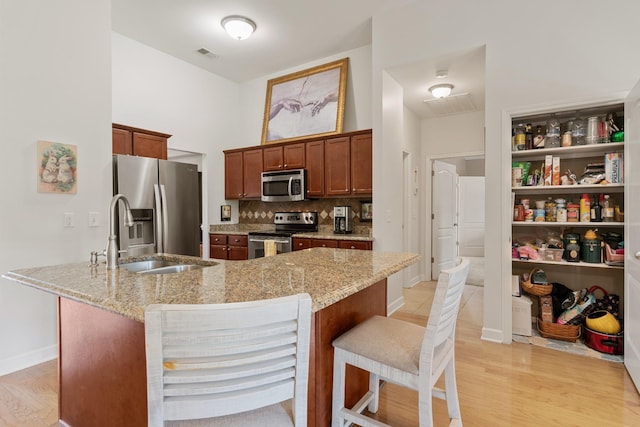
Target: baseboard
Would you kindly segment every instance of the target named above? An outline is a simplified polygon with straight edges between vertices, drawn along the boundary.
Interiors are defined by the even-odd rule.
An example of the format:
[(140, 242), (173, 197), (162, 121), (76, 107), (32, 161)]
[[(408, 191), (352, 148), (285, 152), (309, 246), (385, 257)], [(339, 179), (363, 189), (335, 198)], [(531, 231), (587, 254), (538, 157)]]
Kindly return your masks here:
[(42, 348), (31, 352), (25, 353), (6, 359), (0, 360), (0, 376), (6, 375), (11, 373), (37, 365), (51, 360), (57, 358), (58, 354), (58, 348), (56, 344), (51, 346)]
[(402, 296), (400, 297), (394, 301), (388, 304), (387, 309), (387, 316), (389, 316), (399, 309), (403, 306), (404, 306), (404, 297)]
[(502, 331), (503, 330), (500, 330), (482, 327), (482, 332), (481, 339), (487, 341), (499, 343), (504, 343), (504, 335)]
[(409, 279), (408, 283), (404, 284), (403, 283), (403, 288), (411, 288), (421, 282), (421, 280), (420, 276), (416, 276), (410, 279)]

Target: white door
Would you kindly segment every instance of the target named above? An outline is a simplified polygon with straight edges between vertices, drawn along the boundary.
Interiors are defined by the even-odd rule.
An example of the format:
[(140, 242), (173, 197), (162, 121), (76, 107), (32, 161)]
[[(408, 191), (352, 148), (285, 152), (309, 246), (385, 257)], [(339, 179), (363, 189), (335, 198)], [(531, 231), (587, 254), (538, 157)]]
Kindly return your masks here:
[[(631, 92), (625, 103), (625, 144), (626, 148), (625, 163), (626, 184), (625, 193), (625, 242), (629, 242), (625, 254), (624, 322), (624, 363), (637, 389), (640, 389), (640, 311), (637, 306), (640, 302), (640, 200), (637, 196), (640, 192), (640, 133), (631, 126), (635, 124), (640, 130), (640, 82)], [(635, 168), (630, 165), (637, 165)]]
[(437, 280), (441, 269), (446, 269), (454, 266), (457, 255), (457, 183), (458, 177), (455, 165), (437, 161), (433, 161), (432, 194), (432, 280)]
[(484, 257), (485, 216), (485, 178), (480, 176), (468, 177), (463, 176), (458, 179), (459, 196), (458, 199), (459, 206), (458, 247), (458, 252), (459, 256), (473, 257)]

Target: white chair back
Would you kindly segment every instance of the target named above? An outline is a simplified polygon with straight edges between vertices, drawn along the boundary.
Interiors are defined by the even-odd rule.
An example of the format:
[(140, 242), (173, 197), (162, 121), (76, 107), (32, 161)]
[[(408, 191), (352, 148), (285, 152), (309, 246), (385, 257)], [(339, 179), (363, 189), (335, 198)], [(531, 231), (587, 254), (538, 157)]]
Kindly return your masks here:
[(460, 259), (455, 267), (441, 271), (438, 280), (434, 297), (429, 315), (421, 352), (421, 363), (423, 358), (431, 358), (433, 354), (433, 350), (447, 340), (453, 341), (455, 337), (455, 327), (461, 300), (470, 265), (469, 259)]
[(216, 417), (249, 411), (292, 399), (295, 426), (307, 426), (306, 416), (311, 308), (311, 300), (308, 293), (276, 299), (229, 304), (151, 305), (145, 310), (145, 320), (149, 426), (162, 426), (165, 420), (183, 420)]

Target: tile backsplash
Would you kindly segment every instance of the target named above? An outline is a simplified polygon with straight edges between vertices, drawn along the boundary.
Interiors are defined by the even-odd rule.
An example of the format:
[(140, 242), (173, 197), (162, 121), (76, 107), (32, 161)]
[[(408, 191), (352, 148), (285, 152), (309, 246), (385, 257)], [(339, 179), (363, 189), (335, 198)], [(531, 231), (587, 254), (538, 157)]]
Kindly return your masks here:
[(239, 224), (273, 224), (273, 217), (276, 212), (317, 211), (319, 224), (321, 226), (333, 226), (333, 206), (351, 206), (352, 210), (352, 223), (354, 227), (372, 227), (372, 221), (360, 221), (360, 202), (364, 199), (341, 198), (339, 199), (322, 199), (297, 202), (264, 202), (257, 200), (245, 200), (239, 201)]

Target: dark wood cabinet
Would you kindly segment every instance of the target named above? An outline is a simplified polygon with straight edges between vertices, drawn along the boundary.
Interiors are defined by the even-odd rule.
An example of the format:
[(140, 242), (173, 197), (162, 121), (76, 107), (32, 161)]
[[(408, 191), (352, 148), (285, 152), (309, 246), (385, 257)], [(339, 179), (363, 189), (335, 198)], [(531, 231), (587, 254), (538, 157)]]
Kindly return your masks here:
[(167, 160), (167, 142), (171, 135), (132, 127), (118, 124), (112, 124), (112, 154), (118, 154), (131, 155), (161, 159)]
[(350, 170), (351, 166), (350, 157), (350, 137), (340, 137), (325, 140), (325, 196), (342, 196), (350, 194)]
[(300, 169), (305, 167), (305, 143), (297, 143), (295, 144), (290, 144), (264, 148), (263, 151), (263, 161), (264, 171), (274, 171), (292, 169)]
[(350, 141), (350, 154), (351, 188), (351, 195), (372, 195), (372, 133), (353, 135)]
[(368, 250), (372, 250), (372, 242), (370, 241), (343, 240), (342, 240), (339, 240), (338, 247), (342, 249), (349, 249)]
[(225, 199), (231, 200), (232, 199), (242, 199), (244, 194), (243, 175), (243, 153), (240, 151), (235, 152), (225, 153)]
[(305, 144), (306, 158), (306, 169), (307, 173), (306, 177), (307, 181), (307, 196), (313, 198), (325, 197), (325, 164), (324, 141), (325, 140), (309, 141)]
[(353, 240), (333, 239), (303, 238), (294, 238), (293, 243), (293, 250), (299, 250), (317, 247), (337, 248), (346, 249), (372, 250), (372, 242), (370, 241)]
[(236, 235), (214, 234), (210, 234), (210, 258), (229, 260), (244, 260), (248, 259), (248, 236), (244, 235)]
[(254, 149), (250, 150), (242, 150), (225, 152), (225, 199), (261, 198), (261, 175), (263, 168), (263, 154), (262, 149)]
[(252, 150), (243, 151), (243, 183), (244, 189), (243, 198), (261, 198), (261, 174), (263, 170), (263, 153), (262, 149), (254, 149)]
[(261, 195), (261, 172), (266, 171), (275, 171), (291, 169), (305, 169), (307, 178), (307, 197), (312, 198), (323, 198), (352, 196), (361, 197), (372, 197), (372, 131), (368, 130), (341, 134), (325, 140), (318, 139), (292, 143), (282, 143), (271, 146), (250, 147), (225, 151), (225, 199), (258, 199)]

